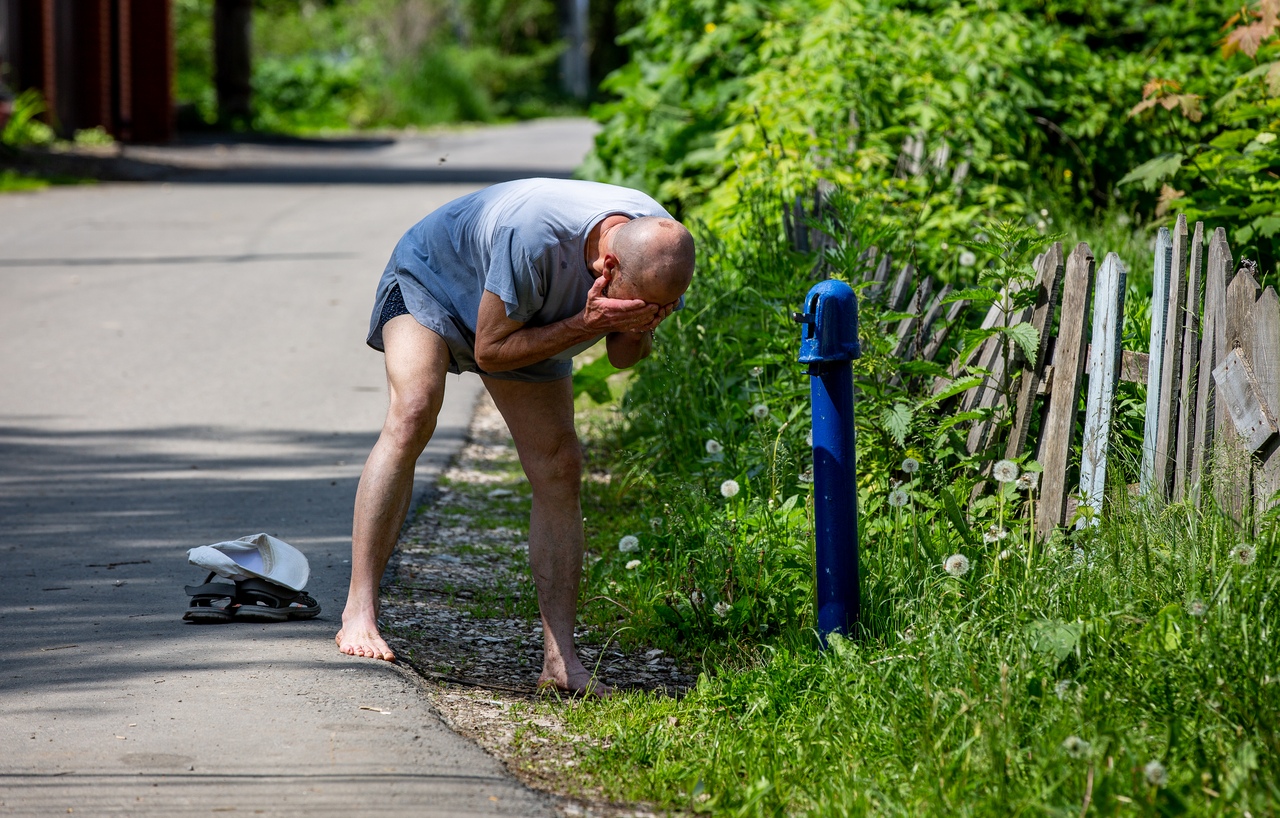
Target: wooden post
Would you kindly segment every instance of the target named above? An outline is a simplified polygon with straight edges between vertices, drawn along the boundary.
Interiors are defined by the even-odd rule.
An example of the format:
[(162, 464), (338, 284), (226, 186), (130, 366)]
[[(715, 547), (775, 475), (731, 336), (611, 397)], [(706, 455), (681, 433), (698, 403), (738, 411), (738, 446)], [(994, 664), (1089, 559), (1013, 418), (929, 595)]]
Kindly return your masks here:
[(1041, 510), (1037, 523), (1037, 535), (1047, 537), (1054, 528), (1066, 522), (1067, 494), (1067, 466), (1084, 368), (1086, 347), (1084, 337), (1087, 324), (1094, 269), (1094, 257), (1087, 244), (1081, 243), (1071, 252), (1065, 266), (1060, 326), (1055, 347), (1055, 372), (1048, 413), (1042, 426), (1041, 443), (1038, 458), (1044, 469)]
[(1179, 392), (1179, 425), (1175, 449), (1175, 466), (1171, 497), (1174, 502), (1180, 502), (1187, 498), (1189, 478), (1194, 479), (1191, 461), (1194, 444), (1197, 433), (1195, 409), (1197, 370), (1199, 362), (1199, 333), (1202, 302), (1200, 293), (1203, 262), (1203, 222), (1197, 222), (1191, 240), (1185, 303), (1183, 312), (1181, 369), (1182, 375)]
[(1172, 236), (1172, 253), (1165, 313), (1163, 363), (1157, 407), (1156, 440), (1153, 463), (1153, 485), (1158, 498), (1168, 499), (1171, 491), (1174, 467), (1175, 443), (1179, 435), (1180, 418), (1177, 411), (1177, 401), (1181, 388), (1183, 318), (1182, 311), (1185, 299), (1188, 250), (1188, 232), (1185, 215), (1179, 215)]
[(1076, 526), (1081, 529), (1087, 524), (1097, 525), (1103, 508), (1109, 435), (1121, 362), (1126, 270), (1116, 253), (1109, 253), (1098, 271), (1093, 306), (1092, 338), (1088, 364), (1089, 380), (1083, 438), (1080, 484), (1082, 504), (1091, 507), (1094, 512), (1091, 522), (1081, 518)]
[(1189, 493), (1198, 506), (1203, 496), (1201, 488), (1207, 475), (1208, 457), (1215, 442), (1215, 432), (1219, 428), (1221, 407), (1215, 405), (1216, 389), (1211, 373), (1226, 355), (1226, 290), (1232, 260), (1224, 229), (1217, 227), (1209, 246), (1208, 260), (1205, 270), (1205, 288), (1194, 424), (1195, 433), (1188, 485)]
[(214, 0), (214, 13), (215, 86), (218, 106), (218, 118), (223, 124), (239, 119), (246, 120), (251, 116), (251, 58), (252, 0)]
[(1172, 254), (1172, 241), (1170, 231), (1166, 228), (1159, 228), (1154, 255), (1153, 293), (1152, 297), (1149, 345), (1150, 367), (1148, 377), (1142, 459), (1140, 473), (1140, 494), (1144, 496), (1163, 496), (1163, 492), (1157, 489), (1155, 478), (1155, 467), (1157, 440), (1159, 432), (1159, 407), (1164, 367), (1169, 283)]
[(1013, 422), (1006, 447), (1005, 457), (1011, 459), (1021, 454), (1024, 447), (1034, 411), (1035, 400), (1044, 381), (1052, 320), (1061, 292), (1063, 273), (1063, 256), (1061, 243), (1055, 243), (1048, 252), (1037, 258), (1036, 300), (1031, 321), (1041, 339), (1035, 360), (1027, 360), (1022, 374)]

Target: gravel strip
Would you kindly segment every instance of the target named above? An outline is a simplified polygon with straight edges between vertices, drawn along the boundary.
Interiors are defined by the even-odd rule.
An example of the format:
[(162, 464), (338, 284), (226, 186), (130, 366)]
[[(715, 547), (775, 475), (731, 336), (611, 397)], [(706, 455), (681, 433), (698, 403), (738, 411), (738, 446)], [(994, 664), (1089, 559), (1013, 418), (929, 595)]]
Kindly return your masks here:
[[(561, 717), (564, 707), (591, 706), (537, 694), (536, 685), (542, 662), (542, 634), (528, 562), (527, 534), (530, 488), (522, 473), (506, 425), (487, 394), (480, 399), (471, 427), (468, 444), (402, 533), (397, 554), (383, 582), (381, 624), (390, 644), (424, 678), (424, 689), (450, 727), (478, 742), (528, 785), (562, 797), (558, 806), (565, 816), (648, 816), (660, 814), (642, 806), (610, 804), (577, 771), (578, 755), (591, 739), (569, 734)], [(607, 683), (617, 688), (652, 690), (682, 696), (697, 680), (659, 650), (624, 652), (600, 634), (585, 630), (576, 633), (582, 660)]]

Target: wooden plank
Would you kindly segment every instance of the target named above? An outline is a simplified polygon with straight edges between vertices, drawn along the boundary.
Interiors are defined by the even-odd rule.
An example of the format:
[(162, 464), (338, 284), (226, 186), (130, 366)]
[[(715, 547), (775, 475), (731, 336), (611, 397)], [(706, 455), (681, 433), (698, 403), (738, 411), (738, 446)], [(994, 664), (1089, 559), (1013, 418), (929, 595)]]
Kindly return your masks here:
[[(932, 394), (937, 395), (944, 391), (959, 374), (977, 361), (987, 347), (985, 341), (961, 360), (958, 358), (954, 360), (948, 370), (948, 376), (936, 378), (932, 387)], [(1004, 320), (1005, 312), (1003, 306), (1008, 297), (1007, 290), (1001, 290), (997, 302), (990, 306), (981, 325), (982, 330), (990, 329)], [(1025, 286), (1025, 282), (1015, 282), (1015, 287)]]
[(1195, 413), (1197, 371), (1199, 362), (1199, 335), (1202, 301), (1200, 286), (1203, 263), (1204, 222), (1197, 222), (1192, 236), (1183, 314), (1181, 369), (1182, 374), (1179, 391), (1179, 427), (1175, 448), (1175, 461), (1171, 499), (1175, 502), (1180, 502), (1187, 498), (1189, 477), (1192, 473), (1192, 449), (1196, 438)]
[(1188, 494), (1198, 507), (1203, 497), (1202, 484), (1208, 474), (1209, 457), (1220, 421), (1219, 412), (1223, 409), (1215, 404), (1216, 390), (1211, 372), (1226, 354), (1226, 288), (1232, 259), (1223, 228), (1217, 228), (1210, 242), (1207, 262), (1205, 267), (1204, 302), (1197, 383), (1194, 429), (1195, 438), (1192, 449), (1191, 468), (1188, 478)]
[(1044, 468), (1041, 513), (1037, 520), (1037, 535), (1044, 538), (1056, 527), (1066, 522), (1067, 470), (1085, 361), (1085, 337), (1094, 271), (1094, 257), (1087, 244), (1079, 243), (1066, 260), (1063, 288), (1060, 325), (1055, 346), (1054, 388), (1049, 401), (1049, 409), (1043, 424), (1038, 459)]
[(969, 454), (975, 454), (989, 447), (1003, 409), (1008, 406), (1007, 395), (1004, 388), (1009, 340), (1001, 336), (995, 336), (988, 340), (992, 343), (990, 362), (985, 368), (990, 370), (981, 387), (971, 390), (966, 394), (974, 396), (970, 409), (985, 410), (992, 410), (991, 417), (975, 420), (971, 426), (966, 443), (966, 449)]
[(913, 265), (907, 263), (902, 269), (890, 289), (888, 298), (885, 304), (886, 309), (893, 312), (900, 312), (906, 308), (911, 295), (915, 269)]
[(1175, 452), (1175, 442), (1178, 436), (1179, 418), (1177, 411), (1177, 398), (1181, 389), (1181, 372), (1182, 310), (1185, 299), (1188, 247), (1188, 234), (1186, 218), (1180, 214), (1177, 218), (1172, 237), (1171, 264), (1168, 281), (1163, 350), (1163, 363), (1157, 407), (1156, 440), (1153, 464), (1153, 485), (1159, 497), (1167, 500), (1171, 494)]
[(870, 285), (864, 291), (870, 301), (878, 301), (884, 294), (885, 285), (892, 262), (891, 255), (886, 252), (880, 258), (874, 269)]
[(993, 335), (983, 341), (972, 364), (974, 368), (986, 371), (982, 383), (978, 386), (968, 390), (961, 395), (959, 411), (966, 412), (977, 408), (988, 389), (997, 389), (997, 384), (994, 369), (998, 360), (1003, 360), (1002, 348), (1004, 339), (998, 335)]
[(1035, 358), (1024, 363), (1013, 420), (1006, 446), (1005, 458), (1014, 459), (1022, 453), (1034, 413), (1035, 399), (1044, 384), (1049, 355), (1051, 322), (1060, 296), (1063, 268), (1062, 243), (1055, 243), (1048, 252), (1038, 255), (1035, 265), (1037, 273), (1035, 284), (1036, 299), (1033, 309), (1031, 322), (1039, 334), (1040, 344)]
[[(1280, 298), (1272, 287), (1268, 287), (1254, 304), (1251, 316), (1253, 331), (1243, 346), (1253, 365), (1255, 376), (1265, 405), (1273, 418), (1280, 418)], [(1273, 506), (1273, 498), (1280, 490), (1280, 440), (1274, 439), (1255, 454), (1259, 462), (1255, 470), (1253, 492), (1255, 529), (1263, 514)]]
[[(925, 277), (919, 283), (907, 306), (907, 311), (912, 315), (898, 322), (895, 333), (898, 339), (893, 352), (893, 357), (900, 360), (914, 360), (919, 344), (919, 335), (917, 331), (921, 324), (925, 304), (932, 292), (933, 282), (932, 277)], [(901, 381), (896, 375), (894, 381)]]
[(1159, 228), (1154, 254), (1153, 288), (1149, 343), (1150, 365), (1148, 377), (1142, 456), (1139, 479), (1139, 493), (1143, 496), (1163, 496), (1163, 491), (1158, 491), (1155, 482), (1155, 458), (1159, 427), (1159, 402), (1162, 389), (1161, 381), (1164, 365), (1169, 282), (1172, 256), (1172, 237), (1168, 228)]
[[(1251, 496), (1252, 453), (1241, 433), (1229, 417), (1230, 407), (1221, 391), (1221, 384), (1215, 377), (1215, 385), (1219, 390), (1219, 405), (1223, 419), (1220, 424), (1216, 446), (1214, 467), (1215, 495), (1221, 508), (1237, 523), (1245, 526), (1252, 511), (1252, 503), (1246, 499)], [(1225, 353), (1222, 359), (1226, 363), (1232, 350), (1242, 346), (1245, 338), (1252, 336), (1251, 313), (1260, 293), (1260, 288), (1250, 272), (1240, 271), (1229, 283), (1226, 294)]]
[(1101, 518), (1103, 504), (1110, 430), (1121, 361), (1125, 290), (1127, 271), (1117, 255), (1109, 252), (1097, 273), (1093, 306), (1092, 339), (1088, 361), (1088, 388), (1082, 446), (1080, 493), (1083, 503), (1094, 511), (1090, 521), (1082, 518), (1076, 526), (1081, 529), (1087, 524), (1097, 525)]
[(970, 302), (963, 300), (950, 303), (944, 322), (935, 327), (921, 355), (922, 360), (931, 361), (935, 359), (960, 316), (967, 307)]
[[(946, 284), (933, 298), (922, 319), (917, 331), (918, 337), (922, 340), (929, 338), (932, 331), (939, 318), (941, 318), (948, 305), (942, 302), (950, 295), (954, 288), (951, 284)], [(930, 285), (932, 287), (932, 279), (928, 278)]]
[(1213, 372), (1219, 398), (1223, 403), (1238, 435), (1244, 440), (1246, 452), (1252, 453), (1270, 441), (1280, 430), (1280, 426), (1269, 410), (1246, 354), (1239, 348), (1234, 348)]

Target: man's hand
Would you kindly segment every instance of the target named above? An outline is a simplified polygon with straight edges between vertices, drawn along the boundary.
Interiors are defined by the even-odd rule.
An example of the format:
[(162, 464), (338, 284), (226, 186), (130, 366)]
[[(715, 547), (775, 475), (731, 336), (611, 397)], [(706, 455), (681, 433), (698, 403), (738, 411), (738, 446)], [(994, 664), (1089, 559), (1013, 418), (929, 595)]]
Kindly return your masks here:
[[(637, 299), (612, 299), (604, 294), (611, 277), (607, 275), (600, 275), (595, 280), (589, 292), (581, 317), (583, 326), (594, 335), (618, 332), (642, 332), (655, 328), (661, 319), (658, 315), (666, 308)], [(661, 318), (671, 313), (669, 309)]]

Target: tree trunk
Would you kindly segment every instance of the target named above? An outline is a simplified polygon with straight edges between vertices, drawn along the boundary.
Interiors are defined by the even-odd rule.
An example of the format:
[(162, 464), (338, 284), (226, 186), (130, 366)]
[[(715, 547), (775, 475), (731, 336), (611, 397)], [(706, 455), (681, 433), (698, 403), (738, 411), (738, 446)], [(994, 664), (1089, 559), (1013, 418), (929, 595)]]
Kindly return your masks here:
[(217, 95), (218, 117), (220, 123), (247, 122), (251, 115), (251, 48), (252, 0), (215, 0), (214, 19), (215, 86)]

